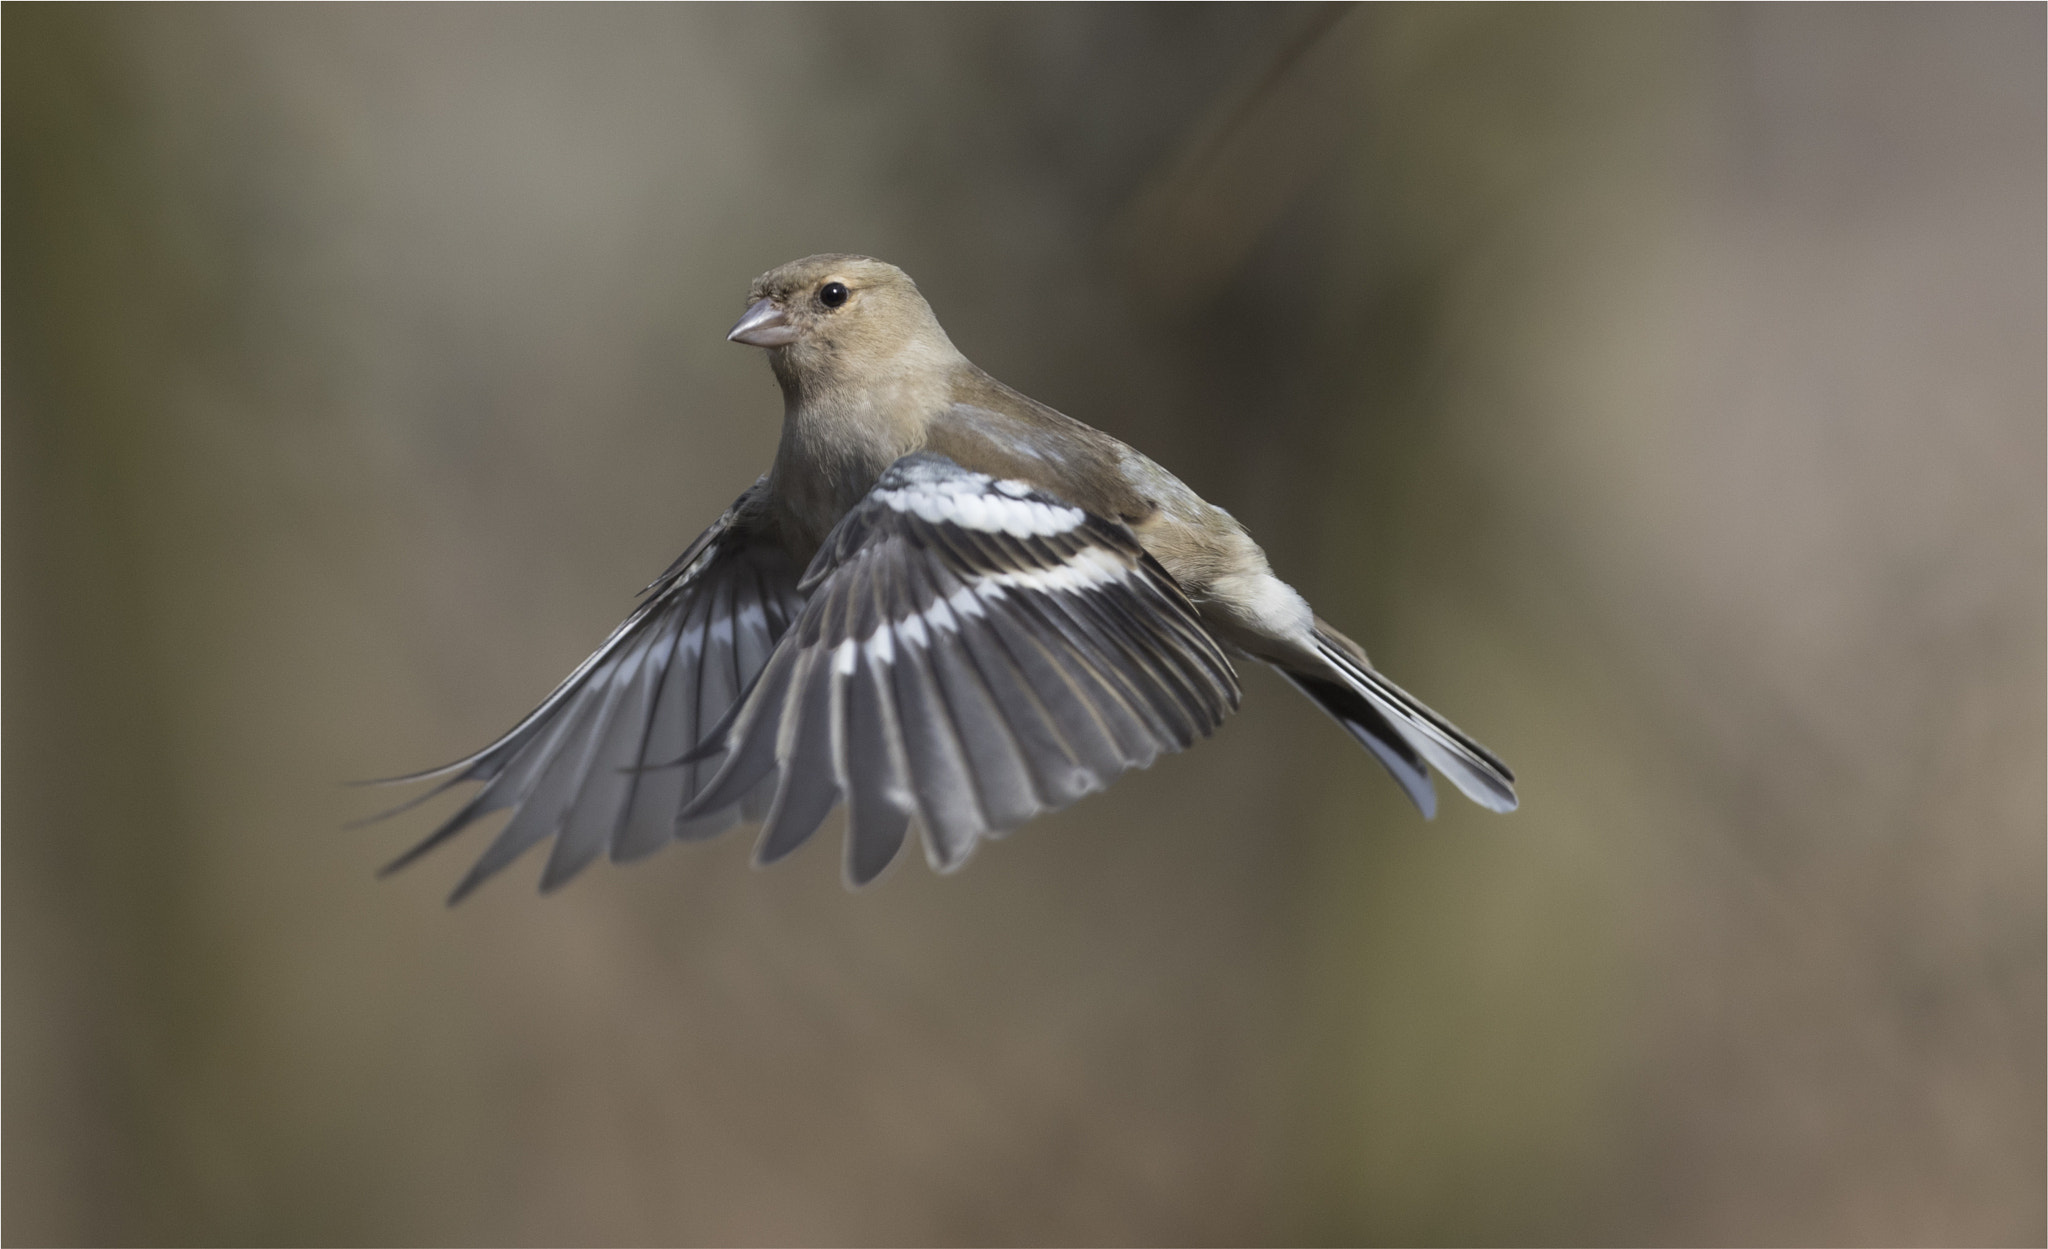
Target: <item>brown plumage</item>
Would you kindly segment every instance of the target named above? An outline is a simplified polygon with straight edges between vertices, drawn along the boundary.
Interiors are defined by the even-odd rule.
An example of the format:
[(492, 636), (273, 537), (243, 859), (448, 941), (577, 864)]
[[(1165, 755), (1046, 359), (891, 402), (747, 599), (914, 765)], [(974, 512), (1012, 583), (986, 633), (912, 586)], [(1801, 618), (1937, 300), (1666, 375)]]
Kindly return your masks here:
[(934, 867), (956, 868), (978, 843), (1208, 735), (1239, 701), (1232, 654), (1269, 662), (1377, 756), (1426, 816), (1434, 814), (1433, 767), (1479, 804), (1503, 812), (1516, 806), (1512, 774), (1493, 755), (1372, 670), (1362, 650), (1311, 613), (1237, 521), (1126, 444), (1004, 386), (960, 355), (907, 274), (874, 258), (833, 254), (800, 259), (757, 278), (732, 340), (765, 348), (786, 404), (774, 466), (649, 589), (638, 610), (530, 716), (479, 754), (413, 778), (484, 783), (468, 803), (394, 869), (498, 808), (516, 812), (454, 894), (457, 899), (533, 844), (555, 838), (542, 888), (556, 887), (602, 853), (620, 861), (748, 819), (764, 819), (760, 860), (788, 854), (841, 802), (848, 806), (847, 879), (864, 884), (891, 861), (915, 819)]

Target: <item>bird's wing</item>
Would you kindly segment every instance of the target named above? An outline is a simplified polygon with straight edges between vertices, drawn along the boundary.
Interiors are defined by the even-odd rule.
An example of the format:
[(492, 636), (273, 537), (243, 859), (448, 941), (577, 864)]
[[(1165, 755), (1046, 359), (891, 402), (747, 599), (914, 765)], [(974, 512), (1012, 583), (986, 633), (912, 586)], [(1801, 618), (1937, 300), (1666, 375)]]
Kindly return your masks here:
[(1104, 787), (1117, 775), (1209, 735), (1239, 703), (1238, 676), (1175, 582), (1124, 528), (1020, 483), (969, 471), (944, 456), (922, 451), (897, 461), (828, 537), (802, 582), (807, 602), (729, 727), (724, 765), (685, 811), (686, 817), (719, 812), (773, 780), (773, 798), (756, 856), (770, 862), (800, 846), (842, 798), (849, 806), (846, 873), (851, 884), (866, 884), (894, 858), (913, 815), (923, 827), (927, 857), (942, 872), (959, 866), (977, 842)]
[(718, 760), (681, 762), (725, 716), (757, 676), (802, 605), (795, 566), (777, 548), (754, 540), (739, 519), (761, 484), (757, 483), (647, 588), (638, 607), (542, 704), (505, 735), (471, 757), (399, 781), (445, 778), (427, 797), (467, 780), (484, 784), (448, 821), (384, 870), (403, 867), (491, 812), (509, 808), (515, 813), (450, 896), (455, 902), (536, 843), (556, 837), (541, 886), (552, 890), (607, 851), (614, 861), (636, 860), (676, 838), (709, 836), (742, 817), (759, 818), (766, 808), (767, 790), (691, 822), (678, 815), (718, 769)]

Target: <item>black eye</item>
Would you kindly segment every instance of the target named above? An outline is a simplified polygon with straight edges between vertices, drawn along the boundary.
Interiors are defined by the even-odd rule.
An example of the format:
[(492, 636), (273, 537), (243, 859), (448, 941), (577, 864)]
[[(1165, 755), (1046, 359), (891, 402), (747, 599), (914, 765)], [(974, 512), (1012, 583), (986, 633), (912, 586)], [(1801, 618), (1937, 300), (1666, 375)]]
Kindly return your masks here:
[(849, 296), (849, 289), (841, 283), (835, 281), (827, 283), (820, 288), (818, 295), (820, 300), (827, 308), (836, 308), (844, 305)]

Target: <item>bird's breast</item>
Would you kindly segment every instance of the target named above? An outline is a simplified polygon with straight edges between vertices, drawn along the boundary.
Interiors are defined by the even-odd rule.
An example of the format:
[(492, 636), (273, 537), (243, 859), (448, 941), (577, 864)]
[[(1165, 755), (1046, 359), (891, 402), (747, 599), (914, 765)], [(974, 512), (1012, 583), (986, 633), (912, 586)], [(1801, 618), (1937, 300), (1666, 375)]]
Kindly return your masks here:
[(841, 518), (861, 502), (891, 463), (921, 446), (916, 425), (863, 405), (809, 403), (792, 406), (786, 413), (775, 463), (771, 470), (768, 496), (791, 556), (807, 562)]

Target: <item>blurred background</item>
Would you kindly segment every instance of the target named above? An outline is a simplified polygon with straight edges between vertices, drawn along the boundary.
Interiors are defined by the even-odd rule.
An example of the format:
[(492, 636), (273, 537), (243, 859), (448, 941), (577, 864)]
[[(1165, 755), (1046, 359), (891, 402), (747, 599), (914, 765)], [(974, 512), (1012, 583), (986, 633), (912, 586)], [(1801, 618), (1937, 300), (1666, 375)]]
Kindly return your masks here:
[[(8, 7), (4, 18), (4, 1239), (9, 1243), (2042, 1243), (2044, 1227), (2044, 218), (2042, 7)], [(743, 834), (533, 896), (537, 855), (452, 912), (441, 905), (484, 833), (382, 883), (371, 872), (431, 826), (433, 811), (344, 832), (394, 796), (341, 783), (444, 762), (488, 741), (546, 693), (773, 454), (781, 404), (760, 354), (721, 341), (757, 271), (826, 249), (879, 254), (913, 273), (963, 351), (1009, 383), (1140, 446), (1251, 526), (1280, 570), (1394, 676), (1504, 755), (1523, 778), (1523, 811), (1500, 819), (1454, 799), (1426, 825), (1357, 746), (1263, 670), (1220, 737), (998, 844), (943, 881), (912, 856), (865, 893), (840, 888), (837, 825), (785, 866), (754, 873)]]

